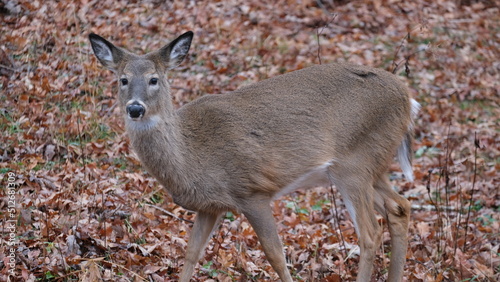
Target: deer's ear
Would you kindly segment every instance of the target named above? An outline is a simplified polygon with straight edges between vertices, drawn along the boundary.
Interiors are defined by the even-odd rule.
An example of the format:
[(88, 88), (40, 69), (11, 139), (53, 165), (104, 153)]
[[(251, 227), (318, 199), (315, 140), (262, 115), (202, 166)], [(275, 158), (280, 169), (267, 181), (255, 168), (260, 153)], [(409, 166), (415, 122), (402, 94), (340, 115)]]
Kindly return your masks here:
[(90, 42), (95, 55), (102, 64), (107, 68), (113, 71), (116, 71), (118, 66), (123, 59), (125, 53), (121, 49), (117, 47), (97, 34), (91, 33), (89, 37)]
[(184, 59), (189, 51), (193, 36), (193, 32), (189, 31), (179, 36), (169, 44), (160, 49), (159, 52), (160, 58), (165, 65), (167, 69), (172, 69), (179, 65)]

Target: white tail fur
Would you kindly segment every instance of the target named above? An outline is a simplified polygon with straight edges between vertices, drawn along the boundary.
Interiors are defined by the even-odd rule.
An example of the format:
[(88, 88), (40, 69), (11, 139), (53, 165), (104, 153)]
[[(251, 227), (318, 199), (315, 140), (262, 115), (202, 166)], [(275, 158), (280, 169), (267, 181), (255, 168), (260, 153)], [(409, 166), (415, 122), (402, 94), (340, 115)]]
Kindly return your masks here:
[(411, 148), (412, 140), (413, 125), (413, 121), (416, 117), (418, 113), (420, 108), (420, 104), (415, 100), (411, 99), (411, 106), (412, 121), (409, 126), (408, 132), (400, 145), (398, 149), (397, 157), (404, 175), (409, 180), (407, 181), (413, 182), (414, 178), (413, 176), (412, 163), (412, 158), (413, 152)]

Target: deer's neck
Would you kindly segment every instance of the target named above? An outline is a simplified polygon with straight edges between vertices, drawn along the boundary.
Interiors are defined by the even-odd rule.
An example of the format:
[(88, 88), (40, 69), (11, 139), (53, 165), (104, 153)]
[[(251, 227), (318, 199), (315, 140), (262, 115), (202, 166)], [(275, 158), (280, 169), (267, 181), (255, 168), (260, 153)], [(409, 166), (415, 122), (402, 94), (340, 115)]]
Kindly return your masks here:
[(186, 168), (186, 162), (184, 152), (184, 141), (179, 127), (179, 123), (176, 114), (168, 117), (160, 117), (151, 119), (142, 125), (134, 121), (127, 121), (127, 131), (130, 137), (133, 148), (138, 155), (142, 163), (150, 174), (156, 177), (160, 182), (171, 194), (176, 195), (183, 192), (188, 186), (189, 172)]

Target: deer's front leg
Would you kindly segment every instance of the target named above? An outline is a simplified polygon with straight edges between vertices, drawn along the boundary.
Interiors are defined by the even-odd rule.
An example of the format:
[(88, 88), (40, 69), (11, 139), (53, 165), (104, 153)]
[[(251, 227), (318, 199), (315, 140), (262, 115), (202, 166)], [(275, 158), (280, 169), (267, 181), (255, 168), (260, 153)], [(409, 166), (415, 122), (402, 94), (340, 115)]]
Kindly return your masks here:
[(270, 200), (267, 199), (261, 200), (256, 199), (245, 205), (243, 212), (252, 226), (256, 233), (263, 248), (267, 258), (274, 270), (276, 271), (283, 282), (291, 282), (292, 280), (291, 276), (287, 268), (282, 244), (277, 232), (276, 225), (270, 205)]
[(198, 212), (189, 240), (186, 254), (185, 263), (183, 267), (179, 281), (182, 282), (189, 282), (192, 276), (195, 267), (201, 256), (202, 252), (205, 248), (210, 236), (213, 231), (216, 224), (219, 220), (221, 218), (219, 213), (215, 214), (211, 214), (200, 212)]

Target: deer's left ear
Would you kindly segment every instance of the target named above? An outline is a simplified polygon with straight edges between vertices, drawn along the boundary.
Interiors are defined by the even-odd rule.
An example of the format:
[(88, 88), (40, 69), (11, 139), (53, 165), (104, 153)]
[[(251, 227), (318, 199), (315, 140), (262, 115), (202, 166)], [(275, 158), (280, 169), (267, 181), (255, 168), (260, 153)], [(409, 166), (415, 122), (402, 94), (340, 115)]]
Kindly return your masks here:
[(179, 36), (169, 44), (160, 49), (159, 52), (160, 58), (165, 65), (166, 63), (166, 68), (169, 69), (175, 68), (177, 66), (183, 61), (189, 51), (193, 36), (193, 31), (189, 31)]
[(89, 37), (90, 42), (95, 55), (102, 64), (107, 68), (113, 71), (116, 71), (118, 66), (124, 57), (124, 52), (119, 48), (114, 45), (97, 34), (91, 33)]

